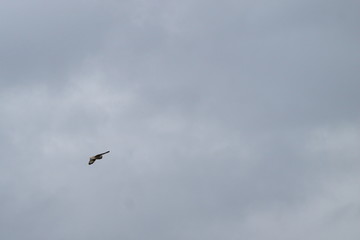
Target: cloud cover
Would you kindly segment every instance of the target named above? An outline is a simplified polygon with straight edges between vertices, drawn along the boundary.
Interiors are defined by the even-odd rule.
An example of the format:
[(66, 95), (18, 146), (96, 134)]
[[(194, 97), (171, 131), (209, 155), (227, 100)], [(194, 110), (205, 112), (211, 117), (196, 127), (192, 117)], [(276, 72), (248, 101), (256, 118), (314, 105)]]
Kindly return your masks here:
[[(360, 134), (358, 104), (360, 55), (358, 23), (360, 4), (356, 1), (215, 1), (67, 1), (51, 1), (35, 0), (30, 2), (4, 1), (1, 14), (0, 75), (0, 141), (3, 151), (0, 167), (1, 200), (0, 237), (6, 239), (225, 239), (357, 239), (360, 215), (358, 186), (359, 180)], [(87, 164), (89, 156), (107, 150), (112, 152), (90, 168)]]

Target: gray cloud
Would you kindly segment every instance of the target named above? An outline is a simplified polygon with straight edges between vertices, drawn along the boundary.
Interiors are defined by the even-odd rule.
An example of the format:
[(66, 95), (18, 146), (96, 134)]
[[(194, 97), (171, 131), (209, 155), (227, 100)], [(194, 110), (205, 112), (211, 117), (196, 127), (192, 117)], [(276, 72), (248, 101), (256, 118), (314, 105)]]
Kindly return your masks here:
[[(0, 167), (1, 201), (0, 236), (5, 239), (145, 239), (340, 239), (355, 239), (360, 234), (357, 225), (359, 221), (358, 165), (360, 136), (359, 117), (356, 104), (359, 100), (359, 32), (357, 28), (359, 4), (355, 1), (230, 1), (122, 1), (57, 1), (50, 3), (38, 0), (27, 3), (4, 1), (1, 17), (0, 65), (0, 143), (4, 152)], [(112, 151), (104, 159), (89, 167), (87, 163), (89, 156), (106, 150)]]

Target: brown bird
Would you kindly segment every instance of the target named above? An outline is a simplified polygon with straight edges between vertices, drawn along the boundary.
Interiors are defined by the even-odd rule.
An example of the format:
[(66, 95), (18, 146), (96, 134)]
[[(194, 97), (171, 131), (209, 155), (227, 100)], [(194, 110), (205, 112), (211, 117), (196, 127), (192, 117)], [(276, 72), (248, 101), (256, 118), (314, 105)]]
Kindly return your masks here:
[(90, 157), (89, 165), (93, 164), (95, 161), (103, 158), (103, 155), (108, 153), (111, 151), (106, 151), (108, 152), (101, 153), (94, 156)]

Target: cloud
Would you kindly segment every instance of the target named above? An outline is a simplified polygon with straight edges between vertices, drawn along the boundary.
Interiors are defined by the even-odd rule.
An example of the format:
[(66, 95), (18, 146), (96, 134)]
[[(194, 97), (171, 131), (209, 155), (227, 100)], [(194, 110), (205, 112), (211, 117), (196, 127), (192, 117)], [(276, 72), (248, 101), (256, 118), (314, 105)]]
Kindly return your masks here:
[[(355, 239), (359, 234), (357, 226), (359, 216), (357, 188), (359, 147), (358, 81), (359, 35), (354, 24), (358, 18), (359, 4), (355, 1), (338, 2), (334, 1), (226, 1), (222, 3), (214, 1), (98, 1), (46, 2), (38, 0), (27, 3), (5, 1), (0, 27), (4, 36), (0, 41), (1, 60), (0, 116), (0, 142), (4, 155), (0, 163), (1, 200), (0, 236), (7, 239), (100, 239), (222, 239), (274, 239)], [(89, 156), (107, 150), (111, 151), (106, 157), (90, 167), (86, 164)]]

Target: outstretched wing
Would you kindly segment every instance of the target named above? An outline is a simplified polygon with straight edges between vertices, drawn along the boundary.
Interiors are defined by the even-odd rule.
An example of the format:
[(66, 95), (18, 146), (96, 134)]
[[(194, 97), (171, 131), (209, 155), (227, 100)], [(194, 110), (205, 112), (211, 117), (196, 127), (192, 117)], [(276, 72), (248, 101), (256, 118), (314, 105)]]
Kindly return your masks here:
[(110, 152), (111, 151), (109, 151), (95, 155), (95, 157), (99, 157)]
[(97, 159), (94, 159), (90, 158), (89, 165), (93, 164), (96, 160)]

